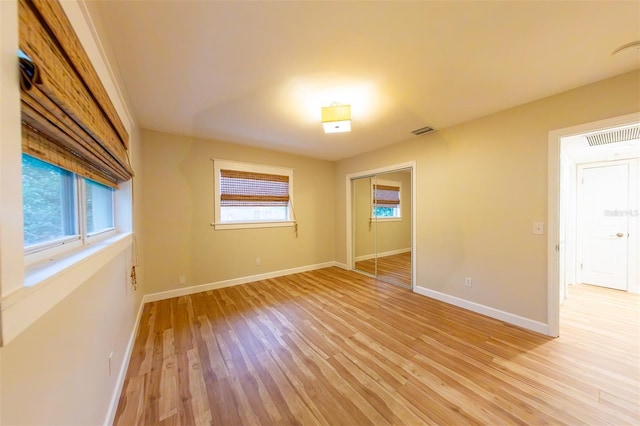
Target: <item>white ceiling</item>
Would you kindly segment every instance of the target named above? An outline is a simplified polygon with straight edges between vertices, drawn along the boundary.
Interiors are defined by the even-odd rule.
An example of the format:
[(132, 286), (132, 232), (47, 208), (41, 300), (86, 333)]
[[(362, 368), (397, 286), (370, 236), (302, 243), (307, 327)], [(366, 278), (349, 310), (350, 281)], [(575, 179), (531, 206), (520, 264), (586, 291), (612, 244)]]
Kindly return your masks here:
[[(424, 1), (420, 2), (318, 1), (93, 1), (87, 7), (118, 67), (136, 120), (145, 128), (267, 148), (331, 160), (341, 159), (415, 137), (410, 131), (427, 125), (440, 129), (536, 99), (640, 68), (639, 50), (611, 56), (611, 52), (619, 46), (640, 39), (640, 1)], [(324, 135), (320, 121), (321, 108), (335, 102), (352, 105), (352, 133)]]

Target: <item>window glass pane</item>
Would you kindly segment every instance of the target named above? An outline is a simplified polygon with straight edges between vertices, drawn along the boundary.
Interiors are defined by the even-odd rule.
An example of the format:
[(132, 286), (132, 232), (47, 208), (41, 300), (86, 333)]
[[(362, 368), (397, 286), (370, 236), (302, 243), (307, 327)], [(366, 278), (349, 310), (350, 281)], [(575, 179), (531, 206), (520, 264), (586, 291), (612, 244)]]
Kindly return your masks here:
[(399, 210), (400, 209), (396, 206), (394, 207), (374, 207), (373, 210), (373, 217), (400, 217)]
[(289, 210), (288, 206), (270, 206), (266, 207), (254, 206), (240, 207), (242, 206), (233, 206), (229, 207), (221, 206), (221, 221), (226, 223), (229, 222), (249, 222), (272, 221), (288, 221)]
[(85, 179), (85, 191), (87, 226), (87, 233), (91, 234), (97, 232), (114, 227), (113, 198), (114, 191), (113, 189), (88, 179)]
[(23, 153), (22, 162), (23, 203), (24, 227), (24, 242), (25, 246), (42, 243), (77, 234), (75, 200), (75, 189), (74, 178), (72, 173), (27, 155)]

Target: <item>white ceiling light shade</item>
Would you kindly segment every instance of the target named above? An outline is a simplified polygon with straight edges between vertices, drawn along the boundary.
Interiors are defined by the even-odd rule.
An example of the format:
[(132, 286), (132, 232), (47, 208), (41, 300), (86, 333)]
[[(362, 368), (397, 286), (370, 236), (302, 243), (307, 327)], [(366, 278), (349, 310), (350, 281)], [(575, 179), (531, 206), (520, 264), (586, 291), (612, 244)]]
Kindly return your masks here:
[(333, 104), (333, 105), (326, 107), (322, 107), (322, 122), (325, 133), (332, 133), (351, 132), (351, 109), (350, 105)]
[(638, 41), (634, 41), (621, 46), (616, 49), (612, 52), (612, 55), (616, 55), (620, 53), (627, 52), (640, 52), (640, 40)]

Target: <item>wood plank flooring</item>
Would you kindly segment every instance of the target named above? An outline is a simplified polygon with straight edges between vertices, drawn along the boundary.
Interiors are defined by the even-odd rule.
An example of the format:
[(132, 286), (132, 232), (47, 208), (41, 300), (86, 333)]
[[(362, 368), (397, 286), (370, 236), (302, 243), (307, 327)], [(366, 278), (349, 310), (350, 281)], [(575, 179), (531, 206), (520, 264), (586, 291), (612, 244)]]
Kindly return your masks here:
[(449, 425), (560, 424), (640, 424), (639, 296), (576, 285), (562, 310), (561, 338), (552, 339), (412, 293), (408, 290), (334, 267), (315, 271), (146, 304), (116, 415), (116, 425), (189, 425), (212, 424), (230, 425), (289, 424), (324, 425), (445, 424)]
[[(411, 288), (412, 279), (411, 258), (411, 251), (394, 255), (379, 257), (377, 259), (377, 278), (383, 281)], [(362, 271), (375, 275), (376, 273), (376, 259), (370, 259), (366, 260), (355, 262), (355, 268)]]

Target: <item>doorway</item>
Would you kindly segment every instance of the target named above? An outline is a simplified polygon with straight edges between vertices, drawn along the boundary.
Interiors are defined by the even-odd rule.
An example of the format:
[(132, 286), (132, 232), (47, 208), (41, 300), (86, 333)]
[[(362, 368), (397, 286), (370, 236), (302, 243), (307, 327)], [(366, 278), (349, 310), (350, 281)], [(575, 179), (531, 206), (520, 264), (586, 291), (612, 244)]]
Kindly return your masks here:
[(408, 288), (413, 290), (415, 274), (415, 171), (413, 162), (347, 175), (347, 259), (349, 268), (382, 281)]
[(638, 264), (639, 240), (637, 236), (638, 225), (638, 164), (640, 160), (640, 113), (550, 132), (549, 147), (548, 323), (548, 335), (559, 336), (560, 307), (567, 297), (569, 286), (576, 284), (588, 284), (640, 294), (638, 275)]

